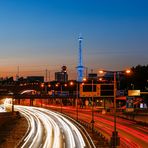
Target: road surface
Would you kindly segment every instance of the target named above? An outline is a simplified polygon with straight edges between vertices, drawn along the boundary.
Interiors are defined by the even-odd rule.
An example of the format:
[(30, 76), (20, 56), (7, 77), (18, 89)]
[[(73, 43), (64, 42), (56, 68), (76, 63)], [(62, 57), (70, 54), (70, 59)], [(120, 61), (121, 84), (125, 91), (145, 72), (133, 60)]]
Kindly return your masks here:
[(52, 111), (42, 108), (33, 107), (21, 106), (15, 106), (15, 109), (19, 110), (23, 115), (27, 118), (29, 127), (27, 132), (23, 139), (19, 144), (18, 147), (27, 148), (76, 148), (93, 147), (91, 146), (90, 146), (88, 140), (86, 143), (86, 139), (83, 138), (82, 134), (78, 128), (72, 122), (61, 115)]
[[(117, 117), (117, 121), (116, 125), (117, 129), (120, 139), (120, 147), (123, 148), (127, 147), (128, 148), (148, 148), (148, 127), (143, 126), (136, 124), (136, 122), (120, 118)], [(112, 133), (114, 129), (114, 116), (108, 115), (107, 114), (103, 115), (101, 113), (95, 112), (94, 115), (94, 119), (95, 123), (94, 125), (97, 130), (98, 130), (110, 140)], [(78, 112), (78, 116), (79, 120), (82, 120), (91, 124), (92, 117), (92, 113), (90, 109), (79, 109)], [(74, 118), (76, 118), (76, 110), (75, 108), (67, 107), (63, 107), (63, 113), (65, 113), (73, 117)], [(51, 109), (51, 106), (50, 107)]]

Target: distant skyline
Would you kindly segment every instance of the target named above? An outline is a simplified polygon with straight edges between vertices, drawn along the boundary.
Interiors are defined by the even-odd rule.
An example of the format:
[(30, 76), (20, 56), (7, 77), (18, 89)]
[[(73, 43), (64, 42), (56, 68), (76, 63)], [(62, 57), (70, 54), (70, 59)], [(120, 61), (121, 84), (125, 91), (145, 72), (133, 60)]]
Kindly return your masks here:
[(66, 65), (70, 79), (76, 79), (76, 68), (78, 60), (78, 39), (80, 32), (83, 37), (83, 61), (89, 72), (90, 72), (92, 68), (95, 73), (100, 69), (115, 70), (121, 70), (138, 65), (148, 65), (148, 0), (72, 0), (14, 0), (0, 0), (0, 77), (5, 76), (15, 76), (17, 72), (17, 67), (19, 67), (20, 76), (35, 75), (45, 75), (45, 69), (49, 69), (51, 79), (53, 79), (55, 71), (60, 71), (62, 66)]

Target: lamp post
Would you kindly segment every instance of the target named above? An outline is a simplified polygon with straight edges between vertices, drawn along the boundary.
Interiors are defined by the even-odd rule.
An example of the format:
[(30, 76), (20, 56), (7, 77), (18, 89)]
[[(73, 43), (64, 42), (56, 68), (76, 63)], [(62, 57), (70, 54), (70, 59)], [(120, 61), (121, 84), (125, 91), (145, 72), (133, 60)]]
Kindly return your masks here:
[(112, 137), (113, 141), (113, 146), (116, 147), (117, 146), (117, 142), (118, 132), (116, 130), (116, 93), (117, 89), (116, 84), (116, 73), (114, 70), (113, 74), (114, 72), (114, 129)]
[(93, 82), (94, 84), (93, 80), (93, 78), (91, 82), (93, 83), (91, 83), (92, 87), (92, 121), (91, 119), (92, 127), (92, 134), (94, 130), (94, 103), (93, 90), (94, 92), (93, 85), (94, 85)]
[[(49, 94), (47, 91), (47, 95), (52, 95), (51, 92), (51, 84), (48, 84), (47, 88), (50, 88)], [(50, 104), (50, 98), (48, 98), (48, 102), (46, 103)]]
[(115, 146), (118, 146), (120, 141), (117, 130), (116, 129), (116, 99), (117, 85), (117, 79), (116, 81), (117, 77), (116, 76), (117, 72), (122, 73), (124, 72), (128, 74), (132, 71), (128, 70), (124, 71), (110, 71), (102, 70), (98, 72), (102, 74), (105, 72), (108, 72), (113, 73), (114, 79), (113, 77), (114, 87), (114, 131), (112, 133), (111, 142), (111, 146), (115, 148), (117, 147)]
[(76, 90), (76, 93), (73, 93), (73, 97), (74, 95), (73, 99), (74, 97), (73, 103), (76, 107), (76, 119), (78, 122), (78, 99), (79, 95), (78, 90), (79, 85), (78, 87), (79, 84), (77, 80), (76, 82), (70, 81), (69, 85), (72, 87), (73, 86), (75, 86), (75, 89), (73, 90)]
[(60, 88), (61, 100), (61, 114), (62, 112), (62, 84)]
[[(72, 106), (75, 105), (75, 98), (73, 96), (73, 90), (70, 95), (70, 96), (72, 100), (71, 99)], [(74, 82), (72, 81), (70, 81), (69, 84), (70, 87), (73, 87), (74, 86)], [(71, 90), (71, 89), (72, 88), (68, 89)]]
[[(44, 89), (45, 85), (44, 83), (41, 84), (42, 92), (43, 93), (44, 93)], [(42, 106), (42, 96), (41, 98), (41, 108)]]
[[(55, 86), (56, 88), (57, 86), (58, 91), (60, 89), (60, 94), (58, 94), (60, 101), (60, 105), (61, 109), (60, 107), (61, 112), (60, 110), (61, 114), (62, 112), (62, 84), (57, 83)], [(59, 87), (60, 87), (61, 88), (59, 88)], [(61, 99), (60, 100), (60, 98), (61, 98)]]
[(76, 119), (78, 122), (78, 104), (79, 92), (79, 82), (77, 82), (76, 91), (76, 98), (77, 96), (76, 103)]
[[(92, 134), (94, 130), (94, 122), (95, 124), (94, 117), (94, 94), (93, 96), (94, 88), (94, 80), (92, 78), (91, 83), (91, 91), (92, 105), (92, 111), (91, 109), (92, 113), (92, 117), (91, 121), (92, 127)], [(83, 81), (86, 81), (88, 79), (84, 78)]]
[(113, 102), (114, 106), (114, 131), (112, 133), (111, 142), (111, 146), (116, 148), (117, 144), (118, 131), (117, 133), (116, 128), (116, 88), (117, 90), (116, 85), (116, 75), (117, 71), (112, 71), (100, 70), (99, 73), (102, 74), (105, 72), (108, 72), (113, 73), (113, 77), (114, 87), (114, 104)]
[[(63, 94), (63, 87), (67, 87), (67, 86), (66, 82), (64, 85), (60, 84), (60, 90), (61, 102), (61, 114), (63, 112), (62, 107), (63, 109), (63, 101), (62, 100), (63, 96), (62, 92)], [(57, 86), (58, 88), (58, 83)]]

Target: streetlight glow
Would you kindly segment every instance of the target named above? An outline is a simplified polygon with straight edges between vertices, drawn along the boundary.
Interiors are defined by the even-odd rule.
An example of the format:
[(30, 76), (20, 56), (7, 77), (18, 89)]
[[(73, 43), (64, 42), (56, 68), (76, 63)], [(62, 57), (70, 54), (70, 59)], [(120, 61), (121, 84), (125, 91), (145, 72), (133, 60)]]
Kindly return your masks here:
[(87, 81), (87, 79), (85, 78), (83, 78), (83, 82)]
[(126, 71), (127, 74), (131, 73), (131, 71), (132, 70), (128, 69)]
[(44, 83), (42, 83), (41, 85), (42, 89), (44, 87)]
[(67, 87), (67, 84), (65, 82), (64, 86)]
[(101, 74), (104, 74), (106, 72), (114, 73), (114, 72), (118, 73), (117, 72), (121, 73), (119, 72), (124, 73), (125, 72), (127, 74), (131, 73), (131, 70), (129, 69), (125, 69), (127, 70), (116, 71), (104, 70), (99, 70), (100, 75)]
[(71, 86), (74, 84), (72, 80), (70, 83)]
[(99, 73), (102, 74), (104, 73), (104, 70), (99, 70)]
[(99, 78), (99, 81), (102, 81), (102, 78)]

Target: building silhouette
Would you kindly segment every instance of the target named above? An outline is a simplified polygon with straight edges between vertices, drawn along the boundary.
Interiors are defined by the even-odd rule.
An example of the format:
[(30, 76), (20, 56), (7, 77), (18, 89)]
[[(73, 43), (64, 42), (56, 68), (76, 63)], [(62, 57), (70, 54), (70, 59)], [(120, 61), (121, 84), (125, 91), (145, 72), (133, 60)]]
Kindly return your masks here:
[(67, 82), (68, 80), (67, 67), (66, 66), (62, 66), (61, 70), (62, 68), (61, 72), (55, 72), (55, 81), (62, 82)]

